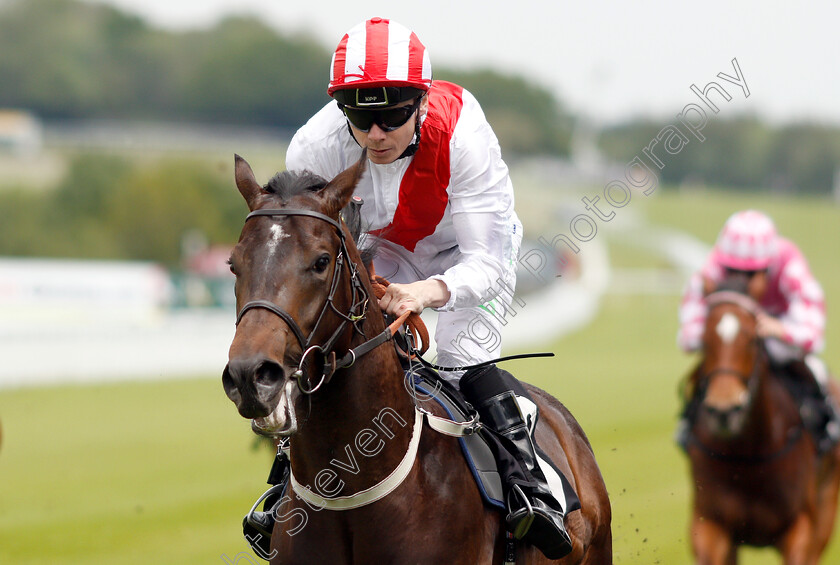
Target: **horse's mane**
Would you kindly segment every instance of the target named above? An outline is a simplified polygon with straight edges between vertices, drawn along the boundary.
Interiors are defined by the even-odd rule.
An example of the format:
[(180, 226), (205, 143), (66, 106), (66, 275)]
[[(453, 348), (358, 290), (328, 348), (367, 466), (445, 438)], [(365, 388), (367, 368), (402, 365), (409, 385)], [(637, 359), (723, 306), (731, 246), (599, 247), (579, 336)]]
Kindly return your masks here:
[(307, 192), (315, 192), (326, 186), (327, 182), (323, 177), (309, 171), (284, 171), (274, 175), (264, 187), (265, 191), (276, 195), (284, 202), (297, 195)]
[[(296, 171), (288, 170), (275, 174), (263, 188), (266, 192), (276, 195), (285, 205), (292, 197), (309, 192), (317, 192), (329, 183), (319, 175), (308, 170)], [(364, 243), (360, 244), (360, 235), (367, 231), (366, 227), (363, 223), (360, 215), (342, 213), (355, 242), (358, 247), (364, 265), (369, 265), (377, 254), (378, 246), (373, 238), (365, 238)]]

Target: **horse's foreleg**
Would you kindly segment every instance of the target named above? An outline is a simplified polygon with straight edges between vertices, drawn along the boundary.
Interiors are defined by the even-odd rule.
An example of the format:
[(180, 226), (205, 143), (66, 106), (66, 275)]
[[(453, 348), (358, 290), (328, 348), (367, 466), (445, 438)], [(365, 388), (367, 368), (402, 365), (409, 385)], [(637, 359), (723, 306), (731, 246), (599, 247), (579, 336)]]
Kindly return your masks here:
[(697, 565), (732, 565), (736, 564), (735, 548), (729, 535), (720, 525), (704, 518), (695, 513), (691, 523), (691, 533), (692, 546)]
[(814, 541), (815, 530), (812, 516), (802, 512), (796, 519), (790, 529), (786, 532), (777, 546), (782, 555), (784, 565), (818, 565), (818, 553)]
[(813, 550), (818, 557), (823, 553), (831, 538), (834, 528), (837, 511), (838, 499), (838, 492), (840, 492), (840, 453), (840, 445), (831, 456), (833, 460), (828, 463), (822, 484), (818, 487), (816, 529)]
[[(818, 557), (823, 553), (831, 538), (834, 528), (838, 506), (838, 493), (840, 493), (840, 444), (837, 444), (822, 460), (818, 473), (817, 499), (816, 504), (817, 513), (815, 526), (816, 530), (813, 550)], [(832, 379), (831, 384), (833, 399), (840, 405), (840, 386)]]

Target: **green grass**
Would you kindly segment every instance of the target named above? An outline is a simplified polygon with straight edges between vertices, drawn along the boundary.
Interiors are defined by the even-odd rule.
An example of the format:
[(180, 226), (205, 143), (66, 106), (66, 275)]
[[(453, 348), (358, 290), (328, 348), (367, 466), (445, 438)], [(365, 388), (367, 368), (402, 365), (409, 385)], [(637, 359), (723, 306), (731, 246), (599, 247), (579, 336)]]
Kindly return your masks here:
[(590, 437), (612, 500), (615, 563), (687, 563), (687, 485), (684, 460), (670, 439), (677, 410), (676, 382), (684, 370), (685, 361), (673, 348), (673, 323), (662, 323), (671, 316), (677, 303), (676, 298), (644, 298), (611, 296), (604, 303), (600, 314), (590, 327), (552, 346), (556, 358), (542, 362), (541, 371), (532, 373), (517, 366), (516, 373), (553, 393), (573, 412)]
[[(692, 363), (692, 357), (682, 354), (676, 346), (678, 296), (636, 296), (608, 295), (592, 325), (547, 347), (558, 355), (552, 360), (520, 362), (510, 370), (553, 393), (571, 409), (589, 435), (610, 492), (614, 517), (615, 563), (672, 565), (691, 562), (688, 535), (690, 488), (687, 461), (672, 441), (678, 407), (677, 384)], [(627, 209), (617, 210), (615, 214), (634, 213), (653, 224), (685, 230), (711, 245), (729, 214), (745, 208), (759, 208), (773, 217), (780, 232), (797, 242), (826, 293), (829, 319), (825, 357), (832, 368), (840, 367), (840, 333), (833, 330), (840, 317), (840, 269), (837, 262), (837, 244), (840, 240), (840, 207), (826, 200), (809, 198), (793, 199), (756, 194), (746, 195), (719, 190), (684, 194), (663, 190), (648, 198), (635, 198)], [(661, 260), (613, 237), (608, 238), (612, 262), (621, 267), (663, 267)], [(742, 564), (755, 565), (780, 562), (772, 550), (743, 549)], [(840, 563), (840, 524), (822, 563)]]
[[(31, 564), (222, 564), (247, 548), (240, 534), (240, 518), (264, 487), (271, 453), (252, 449), (253, 435), (223, 393), (218, 377), (174, 381), (0, 391), (3, 444), (0, 450), (0, 563)], [(588, 433), (612, 497), (615, 564), (689, 564), (688, 523), (690, 488), (686, 461), (671, 439), (678, 409), (677, 385), (693, 360), (675, 348), (677, 296), (607, 295), (592, 325), (552, 344), (534, 344), (532, 351), (554, 350), (555, 358), (518, 361), (506, 365), (514, 374), (553, 393), (571, 409)], [(770, 199), (762, 207), (774, 216), (781, 231), (801, 243), (828, 295), (831, 322), (840, 318), (834, 304), (840, 296), (840, 271), (834, 259), (840, 235), (840, 210), (824, 201)], [(726, 217), (734, 210), (756, 205), (753, 200), (721, 193), (682, 195), (662, 193), (634, 205), (654, 223), (687, 229), (711, 243)], [(840, 338), (830, 325), (825, 356), (831, 366), (840, 367)], [(742, 551), (745, 565), (778, 563), (771, 551)], [(840, 563), (840, 543), (835, 539), (822, 563)]]
[(269, 452), (251, 450), (252, 433), (223, 394), (219, 380), (202, 379), (165, 382), (17, 390), (0, 393), (0, 414), (3, 426), (3, 445), (0, 454), (0, 563), (96, 564), (101, 563), (222, 563), (221, 554), (232, 556), (247, 548), (238, 530), (241, 517), (264, 484), (270, 459)]

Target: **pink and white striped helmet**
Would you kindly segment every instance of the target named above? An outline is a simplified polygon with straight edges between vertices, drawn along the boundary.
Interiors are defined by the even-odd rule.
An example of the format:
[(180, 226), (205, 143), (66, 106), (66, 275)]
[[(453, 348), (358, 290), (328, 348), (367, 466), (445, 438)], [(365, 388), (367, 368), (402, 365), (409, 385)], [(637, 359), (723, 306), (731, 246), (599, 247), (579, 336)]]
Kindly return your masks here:
[[(332, 58), (328, 94), (334, 97), (336, 92), (348, 89), (378, 89), (384, 92), (384, 87), (417, 89), (421, 93), (429, 90), (432, 80), (432, 68), (427, 50), (414, 33), (398, 23), (382, 18), (373, 18), (355, 26), (341, 39)], [(376, 102), (371, 105), (393, 104), (401, 101), (389, 96), (387, 100)]]
[(754, 210), (746, 210), (734, 214), (728, 219), (718, 237), (714, 250), (717, 261), (722, 266), (739, 270), (750, 271), (766, 269), (775, 257), (777, 252), (777, 232), (773, 222), (769, 217), (762, 213)]

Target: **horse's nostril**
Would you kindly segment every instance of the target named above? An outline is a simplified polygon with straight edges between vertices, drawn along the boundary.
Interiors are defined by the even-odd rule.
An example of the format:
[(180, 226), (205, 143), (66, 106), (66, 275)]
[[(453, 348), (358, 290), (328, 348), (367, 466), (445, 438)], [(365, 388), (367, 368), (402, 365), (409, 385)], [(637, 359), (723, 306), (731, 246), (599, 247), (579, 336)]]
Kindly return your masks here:
[(282, 385), (284, 374), (282, 367), (276, 362), (262, 358), (232, 358), (225, 369), (222, 376), (222, 384), (228, 398), (233, 401), (242, 416), (248, 418), (256, 418), (268, 416), (277, 405), (278, 396), (282, 390)]
[(222, 376), (222, 382), (224, 390), (229, 399), (238, 403), (238, 400), (241, 396), (237, 386), (231, 374), (229, 365), (225, 367)]
[(255, 371), (255, 383), (258, 385), (270, 387), (274, 387), (284, 379), (284, 371), (282, 367), (275, 362), (269, 360), (265, 360), (259, 364)]

